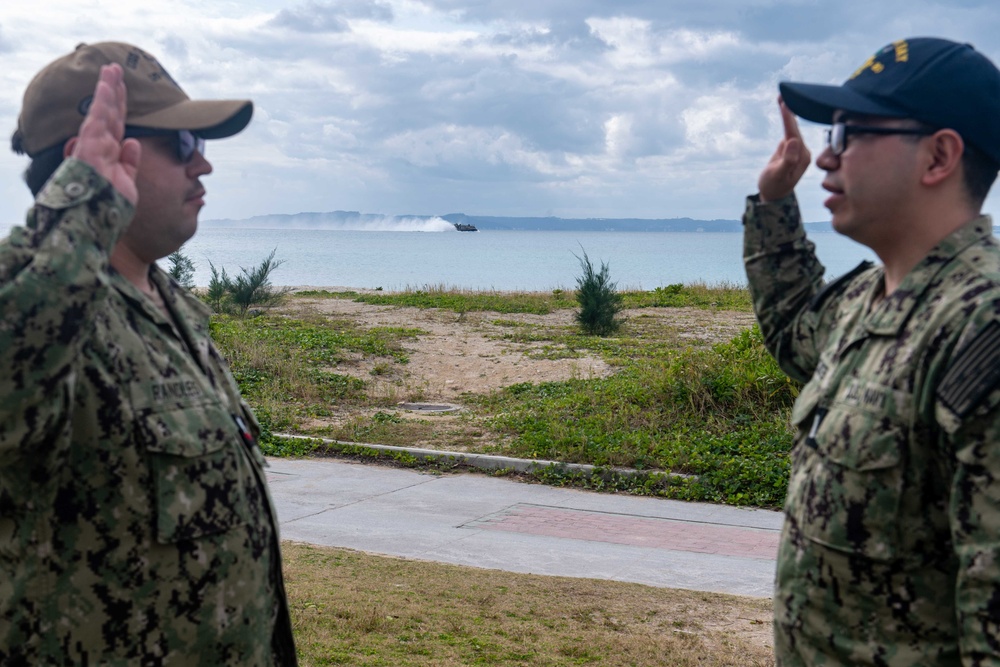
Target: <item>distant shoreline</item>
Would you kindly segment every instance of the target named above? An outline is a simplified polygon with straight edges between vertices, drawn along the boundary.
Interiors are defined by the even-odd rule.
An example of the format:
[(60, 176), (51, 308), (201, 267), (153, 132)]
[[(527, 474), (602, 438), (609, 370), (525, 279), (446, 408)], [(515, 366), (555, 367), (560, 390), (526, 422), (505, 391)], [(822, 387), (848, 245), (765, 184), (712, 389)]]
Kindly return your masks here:
[[(394, 229), (377, 226), (364, 226), (310, 225), (291, 222), (286, 224), (277, 223), (249, 224), (243, 221), (208, 221), (199, 223), (199, 231), (227, 230), (283, 231), (376, 232), (407, 233), (452, 233), (451, 229), (420, 229), (416, 228)], [(478, 227), (475, 232), (588, 232), (601, 233), (610, 232), (627, 234), (632, 233), (724, 234), (742, 234), (742, 223), (735, 222), (739, 227), (728, 226), (717, 228), (701, 227), (697, 228), (647, 227), (604, 227), (588, 226), (532, 227)], [(808, 234), (824, 233), (836, 233), (828, 222), (804, 223), (804, 228)]]
[[(360, 294), (398, 294), (415, 291), (421, 288), (387, 289), (364, 288), (345, 286), (322, 286), (300, 285), (290, 286), (274, 285), (276, 289), (285, 290), (290, 294), (299, 294), (303, 292), (355, 293)], [(565, 292), (573, 291), (573, 288), (553, 288), (553, 290), (507, 290), (449, 287), (443, 288), (447, 291), (474, 293), (522, 294), (549, 294), (555, 289), (561, 289)], [(652, 292), (656, 288), (647, 290), (633, 289), (626, 287), (619, 287), (619, 292), (640, 291), (647, 291)], [(193, 289), (200, 291), (206, 290), (207, 286), (197, 286)], [(745, 286), (739, 285), (734, 287), (749, 289)], [(435, 285), (430, 289), (436, 289)]]

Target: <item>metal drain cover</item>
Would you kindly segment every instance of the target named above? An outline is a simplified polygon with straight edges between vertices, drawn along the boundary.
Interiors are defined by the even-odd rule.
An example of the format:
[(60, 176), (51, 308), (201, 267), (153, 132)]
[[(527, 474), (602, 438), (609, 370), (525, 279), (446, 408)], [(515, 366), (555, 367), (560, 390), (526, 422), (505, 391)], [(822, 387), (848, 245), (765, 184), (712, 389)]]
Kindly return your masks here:
[(415, 412), (438, 413), (442, 413), (460, 410), (459, 406), (446, 404), (412, 403), (400, 403), (397, 408)]

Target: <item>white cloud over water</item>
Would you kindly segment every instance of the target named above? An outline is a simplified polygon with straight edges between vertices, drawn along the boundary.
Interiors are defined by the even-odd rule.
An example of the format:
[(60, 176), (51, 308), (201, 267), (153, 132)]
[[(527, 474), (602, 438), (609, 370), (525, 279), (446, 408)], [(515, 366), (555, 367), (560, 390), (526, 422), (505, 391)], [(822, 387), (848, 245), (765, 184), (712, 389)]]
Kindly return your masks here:
[[(508, 216), (737, 218), (781, 132), (774, 104), (780, 79), (840, 82), (881, 45), (904, 36), (937, 35), (970, 42), (1000, 62), (1000, 15), (993, 0), (845, 2), (833, 4), (816, 0), (307, 0), (153, 0), (131, 5), (108, 0), (45, 0), (40, 3), (5, 2), (0, 8), (0, 126), (13, 131), (24, 88), (37, 70), (81, 41), (127, 40), (151, 50), (193, 97), (253, 98), (257, 107), (252, 125), (238, 137), (208, 144), (215, 172), (205, 180), (209, 195), (203, 218), (236, 218), (307, 211), (355, 210), (369, 213), (439, 215), (451, 212)], [(19, 178), (25, 159), (0, 151), (1, 225), (19, 221), (31, 200)], [(815, 168), (798, 190), (808, 220), (826, 220)], [(817, 148), (821, 130), (809, 125), (806, 139)], [(998, 211), (996, 194), (986, 208)]]

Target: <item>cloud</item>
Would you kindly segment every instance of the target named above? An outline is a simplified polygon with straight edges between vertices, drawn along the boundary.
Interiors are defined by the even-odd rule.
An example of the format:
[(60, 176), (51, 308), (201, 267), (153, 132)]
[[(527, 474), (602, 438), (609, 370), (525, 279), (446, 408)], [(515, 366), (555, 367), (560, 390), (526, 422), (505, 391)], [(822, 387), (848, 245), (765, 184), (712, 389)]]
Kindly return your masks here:
[(2, 23), (0, 23), (0, 53), (10, 53), (15, 49), (13, 44), (7, 35), (7, 31)]
[(388, 3), (369, 0), (348, 0), (335, 3), (310, 2), (291, 9), (282, 9), (266, 24), (271, 27), (285, 28), (294, 31), (308, 33), (329, 33), (346, 32), (351, 29), (350, 19), (364, 19), (381, 22), (391, 22), (393, 18), (393, 9)]
[(559, 169), (544, 152), (539, 151), (515, 134), (503, 128), (464, 127), (452, 125), (442, 125), (404, 132), (389, 138), (383, 143), (386, 151), (416, 168), (457, 180), (508, 180), (518, 178), (537, 180), (557, 173)]
[(686, 139), (684, 150), (688, 153), (704, 157), (714, 155), (722, 157), (745, 153), (757, 148), (748, 132), (747, 113), (742, 96), (724, 90), (717, 94), (704, 95), (698, 98), (681, 114)]
[[(780, 79), (838, 83), (881, 45), (905, 35), (937, 34), (974, 43), (994, 60), (1000, 59), (1000, 16), (993, 1), (889, 0), (877, 3), (846, 0), (833, 9), (817, 0), (552, 0), (539, 3), (502, 0), (240, 0), (148, 0), (140, 6), (90, 0), (93, 10), (81, 13), (77, 0), (47, 0), (39, 5), (8, 2), (0, 6), (0, 87), (0, 127), (8, 137), (15, 124), (23, 89), (37, 70), (78, 42), (125, 37), (157, 55), (192, 98), (253, 98), (256, 116), (247, 130), (237, 137), (209, 144), (209, 155), (217, 170), (207, 179), (210, 217), (238, 217), (309, 210), (530, 215), (735, 217), (782, 132), (774, 104)], [(25, 161), (3, 152), (0, 156), (7, 220), (19, 218), (28, 201), (18, 177)], [(816, 169), (808, 171), (799, 198), (808, 219), (824, 219)], [(803, 123), (806, 141), (816, 147), (820, 128)]]

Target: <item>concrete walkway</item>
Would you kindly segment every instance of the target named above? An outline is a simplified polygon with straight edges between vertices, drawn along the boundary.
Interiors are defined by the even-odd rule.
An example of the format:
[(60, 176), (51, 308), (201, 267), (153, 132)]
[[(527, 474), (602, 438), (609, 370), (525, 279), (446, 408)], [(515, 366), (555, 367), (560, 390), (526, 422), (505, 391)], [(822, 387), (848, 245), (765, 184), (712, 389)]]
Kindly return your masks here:
[(283, 539), (398, 556), (515, 572), (619, 580), (665, 587), (722, 592), (761, 597), (770, 597), (782, 514), (778, 512), (601, 493), (524, 483), (474, 474), (438, 474), (323, 459), (270, 459), (267, 476), (278, 513)]

